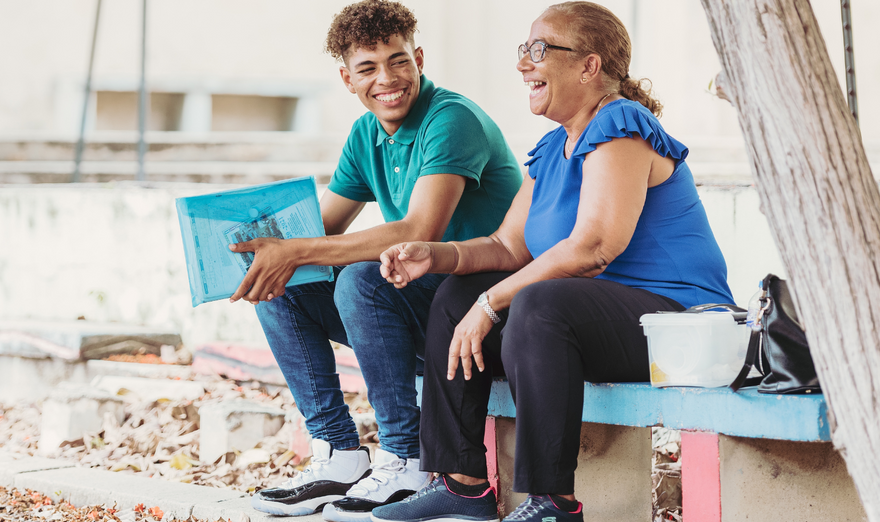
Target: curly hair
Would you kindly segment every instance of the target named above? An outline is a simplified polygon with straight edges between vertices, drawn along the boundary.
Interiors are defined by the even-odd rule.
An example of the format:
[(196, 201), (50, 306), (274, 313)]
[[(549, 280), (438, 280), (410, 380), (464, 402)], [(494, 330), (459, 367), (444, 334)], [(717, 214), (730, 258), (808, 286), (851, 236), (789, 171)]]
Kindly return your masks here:
[(346, 7), (341, 12), (335, 15), (327, 35), (324, 50), (338, 61), (345, 61), (347, 52), (358, 48), (375, 49), (379, 41), (388, 44), (392, 36), (399, 34), (413, 45), (417, 21), (412, 12), (400, 3), (389, 0), (364, 0)]

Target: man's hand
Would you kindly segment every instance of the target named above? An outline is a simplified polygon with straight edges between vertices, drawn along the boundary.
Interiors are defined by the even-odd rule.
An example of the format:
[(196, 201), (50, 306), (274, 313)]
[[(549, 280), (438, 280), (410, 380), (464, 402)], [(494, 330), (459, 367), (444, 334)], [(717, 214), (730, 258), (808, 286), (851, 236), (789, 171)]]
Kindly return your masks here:
[(268, 301), (285, 293), (285, 286), (290, 280), (297, 267), (285, 252), (285, 241), (294, 241), (269, 237), (267, 238), (257, 238), (246, 242), (229, 245), (230, 250), (237, 253), (248, 252), (254, 252), (254, 260), (237, 290), (230, 298), (230, 303), (243, 299), (255, 305), (261, 301)]
[(393, 284), (397, 289), (403, 288), (411, 281), (419, 278), (429, 271), (433, 263), (433, 250), (429, 244), (424, 242), (410, 242), (399, 244), (389, 248), (380, 255), (380, 273), (388, 282)]
[(472, 367), (474, 363), (481, 373), (485, 368), (482, 352), (482, 341), (494, 325), (483, 308), (475, 303), (469, 311), (456, 327), (449, 351), (447, 380), (453, 380), (460, 360), (464, 374), (464, 380), (470, 380), (472, 373)]

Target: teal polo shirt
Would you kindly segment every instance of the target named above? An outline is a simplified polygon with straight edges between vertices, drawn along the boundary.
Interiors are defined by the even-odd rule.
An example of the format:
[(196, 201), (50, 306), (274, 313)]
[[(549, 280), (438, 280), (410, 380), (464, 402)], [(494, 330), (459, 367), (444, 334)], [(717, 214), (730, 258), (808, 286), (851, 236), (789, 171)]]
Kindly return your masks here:
[(459, 241), (488, 235), (497, 230), (522, 182), (520, 169), (500, 130), (490, 117), (473, 102), (462, 95), (437, 87), (423, 75), (418, 99), (398, 130), (390, 137), (375, 116), (369, 112), (355, 122), (328, 187), (332, 192), (349, 199), (364, 202), (377, 201), (386, 222), (401, 220), (407, 214), (411, 193), (419, 177), (437, 174), (454, 174), (467, 178), (465, 190), (444, 234), (442, 241)]

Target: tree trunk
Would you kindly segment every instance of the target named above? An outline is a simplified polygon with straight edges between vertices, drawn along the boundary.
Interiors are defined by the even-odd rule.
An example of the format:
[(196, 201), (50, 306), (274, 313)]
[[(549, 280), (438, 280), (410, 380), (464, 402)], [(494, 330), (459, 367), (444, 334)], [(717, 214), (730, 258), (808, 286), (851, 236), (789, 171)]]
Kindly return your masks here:
[(870, 170), (856, 122), (848, 110), (809, 0), (701, 0), (725, 74), (724, 92), (737, 109), (761, 203), (788, 274), (829, 407), (833, 441), (847, 463), (870, 522), (880, 522), (880, 262), (880, 192)]

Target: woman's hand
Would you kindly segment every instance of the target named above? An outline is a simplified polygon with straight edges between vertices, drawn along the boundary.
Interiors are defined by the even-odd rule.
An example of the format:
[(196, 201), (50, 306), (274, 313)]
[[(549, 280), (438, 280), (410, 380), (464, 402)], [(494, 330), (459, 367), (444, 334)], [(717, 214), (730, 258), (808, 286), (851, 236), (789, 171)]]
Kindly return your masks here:
[(482, 354), (482, 341), (492, 328), (493, 324), (483, 308), (475, 303), (455, 329), (454, 334), (449, 350), (448, 370), (447, 379), (452, 380), (455, 375), (460, 359), (465, 380), (470, 380), (472, 373), (472, 358), (480, 372), (484, 371), (485, 366)]
[(428, 242), (412, 242), (410, 243), (402, 243), (391, 247), (380, 255), (380, 275), (397, 288), (404, 288), (408, 282), (415, 280), (427, 273), (433, 264), (434, 251)]

